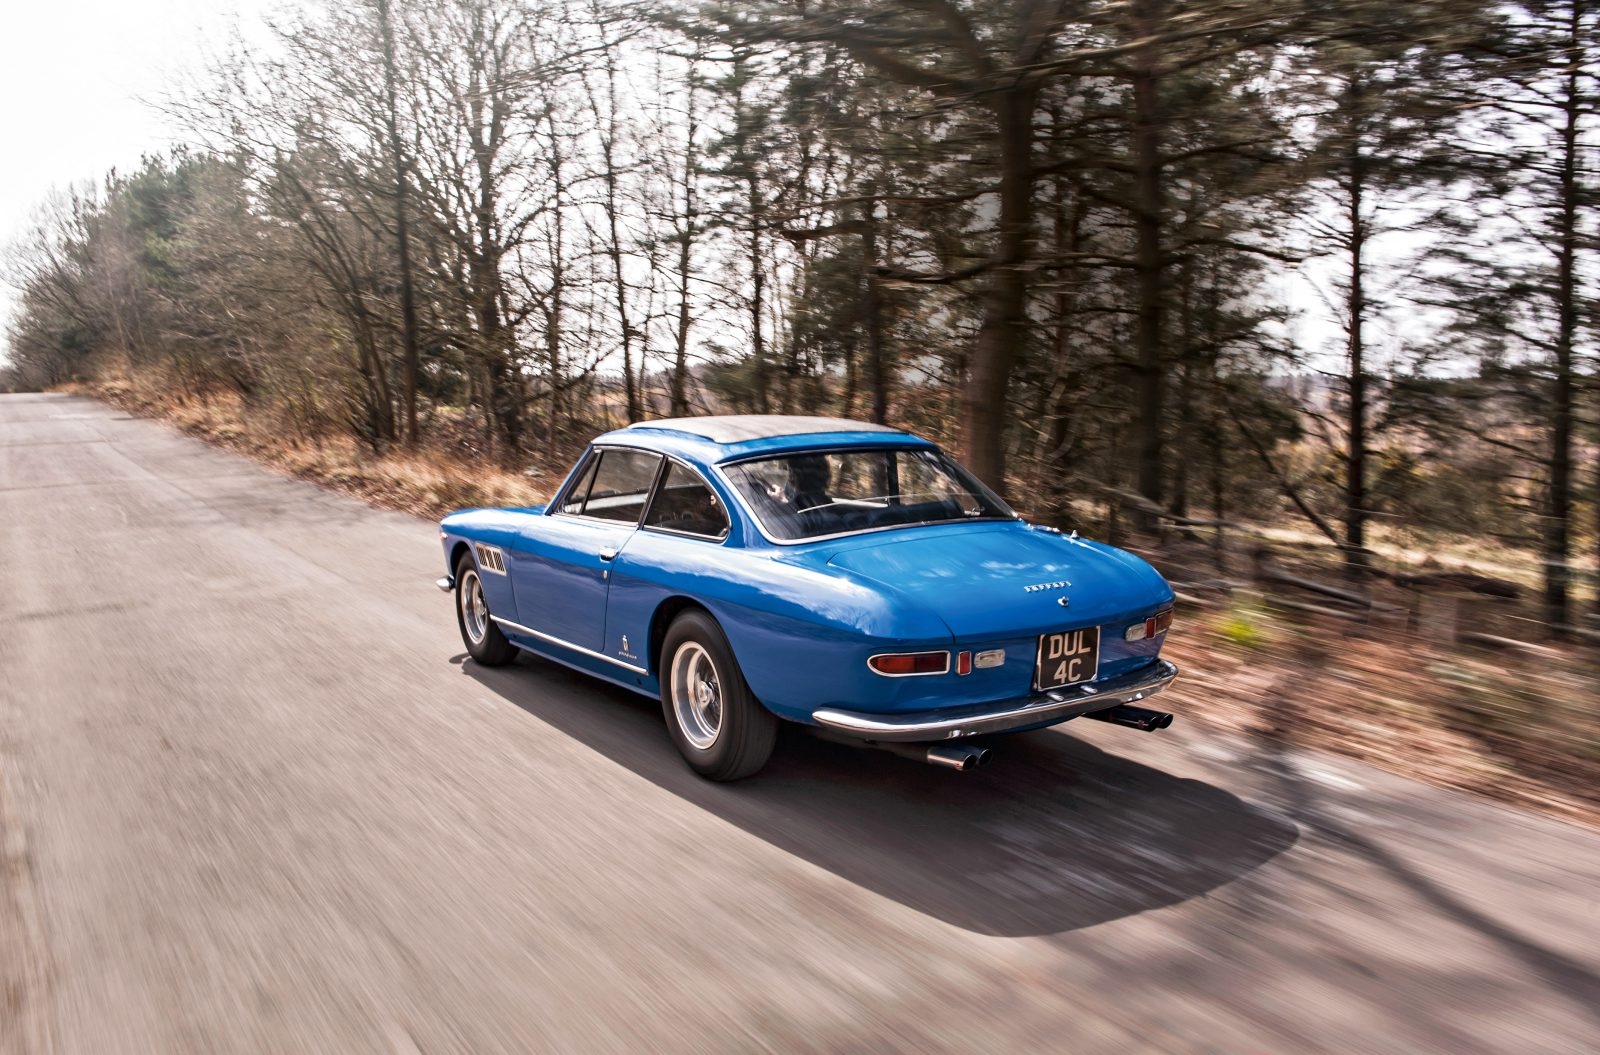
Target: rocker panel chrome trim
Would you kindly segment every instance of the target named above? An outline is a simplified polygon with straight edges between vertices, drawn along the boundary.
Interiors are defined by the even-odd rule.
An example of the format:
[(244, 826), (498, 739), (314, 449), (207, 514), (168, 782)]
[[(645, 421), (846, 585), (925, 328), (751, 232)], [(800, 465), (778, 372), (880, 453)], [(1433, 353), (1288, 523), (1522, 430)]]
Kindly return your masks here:
[(648, 670), (541, 632), (504, 618), (490, 615), (493, 621), (517, 634), (529, 637), (616, 665), (637, 674), (648, 675)]

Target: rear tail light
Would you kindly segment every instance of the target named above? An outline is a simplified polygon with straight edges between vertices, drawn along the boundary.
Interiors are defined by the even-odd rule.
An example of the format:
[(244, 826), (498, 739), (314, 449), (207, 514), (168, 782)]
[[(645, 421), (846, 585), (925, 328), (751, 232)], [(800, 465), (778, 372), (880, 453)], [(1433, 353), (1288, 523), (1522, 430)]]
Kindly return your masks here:
[(970, 674), (972, 669), (972, 653), (969, 651), (962, 651), (958, 653), (956, 666), (957, 674), (962, 676)]
[(1147, 619), (1140, 623), (1133, 624), (1126, 629), (1124, 635), (1125, 639), (1129, 641), (1137, 641), (1158, 636), (1170, 628), (1173, 620), (1173, 608), (1168, 608)]
[(902, 676), (940, 674), (947, 673), (950, 667), (950, 652), (942, 651), (874, 655), (867, 660), (868, 666), (876, 673), (886, 676)]

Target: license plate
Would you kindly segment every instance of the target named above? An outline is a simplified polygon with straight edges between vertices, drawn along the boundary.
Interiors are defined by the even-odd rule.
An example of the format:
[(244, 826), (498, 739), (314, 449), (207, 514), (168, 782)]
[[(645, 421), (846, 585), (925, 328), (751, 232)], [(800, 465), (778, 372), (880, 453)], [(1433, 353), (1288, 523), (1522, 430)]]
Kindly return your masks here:
[(1092, 681), (1097, 675), (1100, 634), (1099, 626), (1044, 634), (1039, 637), (1036, 664), (1035, 689), (1041, 691)]

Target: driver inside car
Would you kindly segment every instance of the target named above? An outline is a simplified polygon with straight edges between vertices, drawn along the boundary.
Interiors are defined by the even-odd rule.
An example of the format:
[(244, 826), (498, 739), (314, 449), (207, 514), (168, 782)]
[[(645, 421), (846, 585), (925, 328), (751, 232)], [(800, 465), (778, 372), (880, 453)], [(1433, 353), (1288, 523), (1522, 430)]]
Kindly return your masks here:
[(788, 460), (789, 482), (784, 492), (784, 499), (798, 511), (802, 511), (827, 505), (834, 501), (828, 493), (831, 475), (830, 465), (826, 457), (821, 455), (797, 455)]

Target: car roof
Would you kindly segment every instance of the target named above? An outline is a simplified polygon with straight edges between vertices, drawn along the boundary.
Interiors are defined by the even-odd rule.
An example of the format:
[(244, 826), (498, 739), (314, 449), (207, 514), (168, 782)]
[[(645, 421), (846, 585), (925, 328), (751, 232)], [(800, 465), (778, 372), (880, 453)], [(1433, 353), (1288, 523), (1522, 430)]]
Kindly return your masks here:
[(854, 447), (900, 446), (930, 447), (934, 444), (910, 433), (884, 425), (838, 418), (794, 415), (713, 415), (698, 417), (661, 419), (637, 423), (599, 436), (595, 444), (624, 444), (669, 453), (706, 465), (760, 455), (845, 446)]
[(742, 414), (671, 418), (636, 423), (627, 427), (632, 430), (644, 429), (677, 431), (704, 438), (719, 444), (729, 444), (776, 437), (827, 433), (904, 432), (889, 426), (847, 419), (817, 416), (766, 414)]

